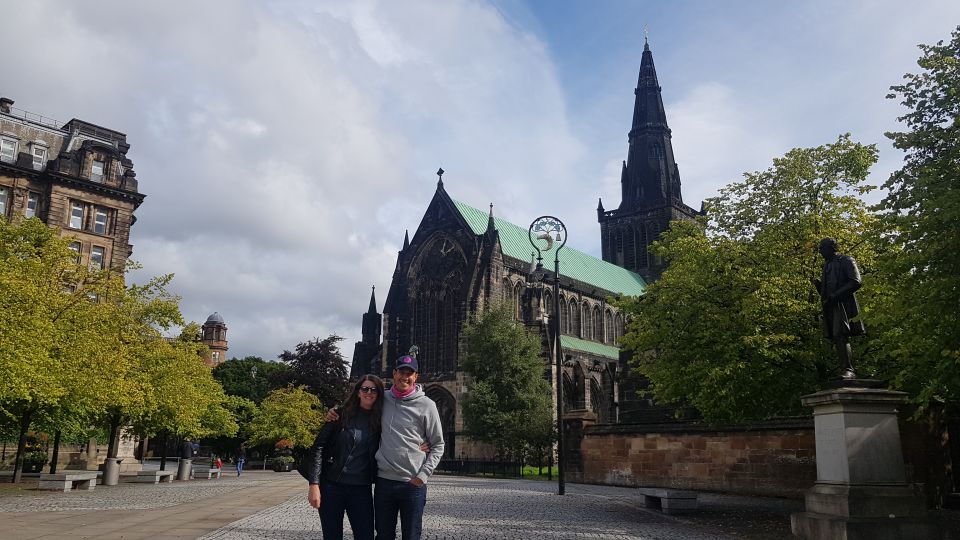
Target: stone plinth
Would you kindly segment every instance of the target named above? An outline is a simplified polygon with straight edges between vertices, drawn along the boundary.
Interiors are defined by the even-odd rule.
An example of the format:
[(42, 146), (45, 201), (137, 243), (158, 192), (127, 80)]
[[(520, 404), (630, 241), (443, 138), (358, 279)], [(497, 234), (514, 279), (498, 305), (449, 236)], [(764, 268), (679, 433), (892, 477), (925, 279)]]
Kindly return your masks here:
[(943, 538), (937, 526), (927, 521), (923, 499), (906, 480), (898, 425), (897, 408), (908, 401), (905, 393), (873, 388), (835, 388), (802, 397), (803, 404), (814, 408), (817, 482), (805, 495), (806, 512), (791, 515), (793, 535), (812, 540), (829, 539), (911, 540)]

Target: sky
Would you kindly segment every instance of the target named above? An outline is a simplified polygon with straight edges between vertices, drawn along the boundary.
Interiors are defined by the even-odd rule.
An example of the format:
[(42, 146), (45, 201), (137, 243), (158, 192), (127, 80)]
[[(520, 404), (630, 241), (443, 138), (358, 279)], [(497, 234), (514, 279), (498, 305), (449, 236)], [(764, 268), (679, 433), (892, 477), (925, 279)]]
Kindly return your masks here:
[(300, 342), (336, 333), (349, 360), (374, 285), (379, 308), (386, 295), (406, 229), (413, 235), (436, 188), (436, 169), (444, 168), (444, 187), (452, 197), (525, 226), (537, 216), (552, 213), (567, 223), (570, 246), (599, 256), (598, 197), (608, 210), (619, 205), (619, 170), (626, 153), (636, 83), (646, 28), (657, 71), (681, 177), (684, 202), (693, 207), (748, 171), (762, 170), (791, 148), (822, 145), (849, 131), (856, 141), (877, 144), (881, 154), (870, 180), (880, 185), (902, 161), (882, 133), (898, 129), (902, 108), (884, 95), (906, 72), (917, 71), (918, 44), (945, 40), (960, 22), (960, 3), (954, 0), (906, 1), (568, 1), (560, 0), (252, 1), (7, 1), (0, 22), (0, 95), (15, 99), (15, 107), (64, 121), (75, 117), (126, 133), (144, 201), (132, 230), (133, 258), (143, 266), (129, 277), (136, 283), (170, 272), (186, 319), (202, 322), (216, 310), (226, 320), (231, 357), (256, 356), (271, 359)]

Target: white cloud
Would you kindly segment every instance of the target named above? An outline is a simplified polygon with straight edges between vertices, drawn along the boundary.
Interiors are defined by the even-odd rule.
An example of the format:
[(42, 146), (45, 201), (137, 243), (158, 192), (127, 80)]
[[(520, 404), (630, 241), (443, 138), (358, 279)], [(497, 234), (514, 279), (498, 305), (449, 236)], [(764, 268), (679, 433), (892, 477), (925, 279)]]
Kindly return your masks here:
[[(671, 113), (669, 119), (673, 134), (673, 145), (684, 188), (684, 199), (687, 204), (696, 208), (704, 198), (714, 196), (719, 188), (731, 182), (740, 180), (739, 172), (765, 168), (774, 156), (784, 152), (784, 144), (770, 136), (756, 137), (756, 126), (766, 119), (757, 118), (754, 112), (745, 103), (739, 102), (733, 89), (721, 83), (708, 81), (691, 88), (676, 101), (665, 105)], [(730, 176), (730, 171), (738, 171), (735, 176)]]
[(34, 1), (8, 13), (0, 24), (0, 47), (31, 43), (4, 72), (15, 83), (5, 90), (25, 108), (77, 116), (127, 133), (141, 189), (147, 196), (133, 231), (134, 257), (145, 265), (137, 277), (174, 272), (173, 290), (182, 296), (185, 317), (201, 321), (218, 310), (228, 323), (231, 355), (255, 354), (270, 358), (308, 338), (336, 333), (346, 337), (342, 351), (349, 357), (372, 286), (377, 284), (380, 303), (385, 299), (404, 229), (415, 229), (435, 186), (434, 170), (441, 164), (448, 169), (447, 190), (478, 206), (492, 195), (523, 218), (521, 201), (535, 196), (535, 180), (547, 175), (572, 183), (566, 164), (581, 153), (566, 123), (563, 98), (545, 48), (534, 38), (504, 24), (497, 10), (476, 2), (311, 2), (262, 4), (219, 1), (185, 4), (108, 2), (73, 4)]
[[(554, 22), (528, 14), (505, 21), (497, 6), (477, 0), (449, 1), (129, 2), (121, 0), (76, 3), (35, 0), (5, 11), (0, 21), (0, 49), (17, 51), (4, 57), (4, 94), (17, 100), (17, 106), (61, 119), (82, 118), (126, 133), (145, 200), (133, 231), (134, 257), (146, 266), (139, 276), (176, 272), (173, 289), (183, 296), (184, 315), (197, 321), (218, 310), (227, 321), (232, 354), (271, 357), (303, 340), (336, 332), (346, 337), (342, 351), (349, 355), (373, 284), (384, 301), (405, 229), (413, 233), (435, 188), (438, 165), (448, 171), (443, 180), (450, 195), (480, 208), (493, 201), (496, 214), (522, 225), (545, 212), (563, 218), (571, 232), (571, 246), (597, 253), (596, 196), (601, 195), (608, 210), (619, 205), (620, 162), (624, 157), (642, 36), (563, 36), (586, 48), (603, 43), (611, 50), (584, 50), (576, 70), (563, 73), (565, 80), (579, 82), (575, 101), (557, 81), (565, 63), (537, 36)], [(917, 59), (915, 44), (945, 38), (960, 11), (956, 3), (821, 3), (717, 8), (711, 3), (655, 8), (665, 27), (653, 45), (687, 202), (693, 207), (744, 171), (762, 169), (790, 147), (826, 143), (845, 130), (868, 142), (879, 142), (899, 110), (881, 97)], [(897, 155), (884, 149), (882, 167), (896, 167)]]

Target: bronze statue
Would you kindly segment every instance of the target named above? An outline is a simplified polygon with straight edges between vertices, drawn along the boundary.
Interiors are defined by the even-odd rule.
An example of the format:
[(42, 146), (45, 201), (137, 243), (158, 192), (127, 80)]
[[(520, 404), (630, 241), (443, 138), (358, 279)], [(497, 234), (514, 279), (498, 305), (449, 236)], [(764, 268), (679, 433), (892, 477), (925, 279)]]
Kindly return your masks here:
[(862, 322), (850, 320), (859, 315), (859, 308), (855, 293), (862, 285), (860, 273), (855, 260), (849, 256), (837, 253), (837, 241), (832, 238), (824, 238), (819, 245), (819, 252), (824, 258), (821, 280), (812, 280), (821, 296), (824, 336), (832, 341), (837, 351), (841, 366), (840, 379), (857, 379), (852, 363), (852, 354), (849, 337), (863, 335), (865, 330)]

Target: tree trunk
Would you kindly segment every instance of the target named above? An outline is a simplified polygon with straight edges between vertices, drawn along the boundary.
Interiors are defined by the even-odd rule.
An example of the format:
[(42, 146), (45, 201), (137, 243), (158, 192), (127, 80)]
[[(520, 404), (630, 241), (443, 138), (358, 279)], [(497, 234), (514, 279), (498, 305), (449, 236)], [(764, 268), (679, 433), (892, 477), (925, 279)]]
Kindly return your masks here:
[(119, 415), (113, 415), (110, 420), (110, 431), (107, 455), (106, 458), (115, 458), (117, 457), (119, 442), (119, 435), (121, 419)]
[(167, 454), (168, 435), (165, 431), (161, 438), (162, 443), (161, 444), (161, 453), (160, 470), (165, 470)]
[(21, 418), (20, 426), (17, 449), (14, 466), (14, 470), (13, 483), (20, 483), (22, 480), (22, 471), (27, 431), (31, 422), (33, 411), (28, 409)]
[(53, 452), (51, 461), (50, 466), (50, 474), (55, 474), (57, 471), (59, 457), (59, 453), (61, 438), (61, 430), (56, 430), (55, 435), (53, 446)]

